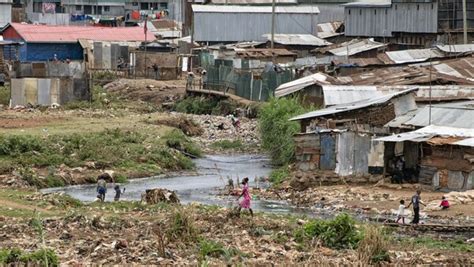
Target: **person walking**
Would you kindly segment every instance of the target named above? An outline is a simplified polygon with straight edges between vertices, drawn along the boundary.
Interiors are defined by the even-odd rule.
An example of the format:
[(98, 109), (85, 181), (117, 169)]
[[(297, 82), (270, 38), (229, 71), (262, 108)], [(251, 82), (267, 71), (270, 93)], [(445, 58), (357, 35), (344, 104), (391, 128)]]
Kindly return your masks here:
[(105, 201), (105, 196), (107, 189), (107, 183), (104, 175), (99, 175), (98, 178), (97, 183), (97, 187), (96, 189), (98, 194), (98, 198), (103, 202)]
[(408, 208), (412, 205), (413, 205), (413, 209), (414, 215), (413, 219), (411, 223), (414, 224), (418, 224), (420, 219), (420, 213), (419, 215), (420, 208), (420, 204), (426, 206), (421, 200), (421, 190), (417, 190), (415, 195), (412, 196), (411, 201), (407, 208)]
[(243, 198), (243, 199), (239, 204), (238, 212), (240, 216), (240, 213), (242, 208), (247, 209), (249, 210), (252, 217), (253, 217), (253, 211), (250, 206), (251, 202), (250, 204), (251, 199), (249, 191), (249, 187), (248, 182), (249, 184), (249, 179), (250, 178), (246, 177), (242, 180), (243, 188), (241, 195), (237, 198), (237, 202), (242, 196)]
[(402, 222), (402, 224), (405, 224), (405, 202), (402, 198), (402, 200), (400, 200), (400, 203), (397, 215), (397, 218), (396, 223), (399, 223), (400, 219)]

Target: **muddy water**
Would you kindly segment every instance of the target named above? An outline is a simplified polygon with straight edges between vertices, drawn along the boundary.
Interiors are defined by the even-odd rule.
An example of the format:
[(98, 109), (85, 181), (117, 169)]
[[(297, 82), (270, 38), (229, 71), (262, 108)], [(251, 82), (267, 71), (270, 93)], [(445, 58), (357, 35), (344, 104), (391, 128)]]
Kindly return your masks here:
[[(196, 167), (196, 173), (183, 175), (178, 174), (167, 177), (161, 176), (135, 180), (121, 186), (126, 188), (125, 194), (122, 195), (122, 200), (141, 200), (141, 195), (146, 189), (157, 188), (165, 188), (171, 190), (175, 190), (179, 196), (182, 203), (185, 204), (193, 202), (231, 207), (237, 205), (236, 197), (222, 197), (216, 195), (217, 190), (223, 188), (227, 182), (227, 177), (232, 177), (235, 182), (237, 178), (250, 177), (250, 187), (258, 186), (262, 187), (267, 185), (259, 183), (257, 186), (254, 177), (268, 176), (272, 169), (269, 163), (269, 159), (263, 156), (257, 155), (215, 155), (195, 160)], [(83, 185), (46, 189), (42, 192), (63, 192), (73, 197), (85, 202), (93, 201), (96, 197), (96, 189), (95, 185)], [(304, 211), (290, 206), (286, 202), (258, 200), (253, 200), (252, 205), (253, 209), (259, 211), (267, 211), (279, 213), (304, 213)], [(114, 191), (110, 184), (106, 197), (106, 201), (113, 201)]]

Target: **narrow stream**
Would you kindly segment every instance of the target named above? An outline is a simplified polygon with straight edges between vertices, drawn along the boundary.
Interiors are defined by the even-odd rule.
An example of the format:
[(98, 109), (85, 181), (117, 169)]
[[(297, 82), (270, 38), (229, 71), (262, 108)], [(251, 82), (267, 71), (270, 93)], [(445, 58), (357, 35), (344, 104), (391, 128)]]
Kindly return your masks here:
[[(267, 157), (259, 155), (237, 155), (214, 155), (195, 160), (197, 174), (193, 175), (189, 174), (183, 175), (161, 176), (132, 180), (128, 183), (121, 186), (126, 188), (126, 192), (122, 196), (122, 200), (141, 200), (141, 195), (146, 189), (157, 188), (164, 188), (176, 191), (183, 205), (192, 202), (230, 207), (237, 205), (236, 197), (220, 197), (216, 195), (218, 189), (222, 189), (226, 185), (228, 177), (232, 177), (235, 182), (237, 178), (249, 177), (250, 181), (250, 187), (255, 187), (255, 177), (259, 177), (268, 176), (272, 169), (270, 165)], [(54, 192), (63, 192), (73, 197), (85, 202), (93, 201), (96, 197), (96, 186), (92, 184), (90, 185), (71, 186), (59, 188), (52, 188), (41, 190), (45, 193)], [(282, 201), (252, 200), (252, 208), (257, 211), (263, 211), (281, 213), (307, 213), (305, 211), (291, 206), (286, 202)], [(108, 190), (106, 197), (106, 201), (113, 201), (114, 191), (110, 184)], [(257, 186), (265, 186), (262, 183)]]

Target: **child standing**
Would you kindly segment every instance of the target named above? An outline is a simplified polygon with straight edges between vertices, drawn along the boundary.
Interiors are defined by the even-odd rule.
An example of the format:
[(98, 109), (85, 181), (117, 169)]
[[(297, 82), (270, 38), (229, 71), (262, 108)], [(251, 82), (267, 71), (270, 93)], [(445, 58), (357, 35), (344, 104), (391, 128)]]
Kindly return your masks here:
[(114, 190), (115, 190), (115, 194), (114, 201), (119, 201), (121, 196), (121, 194), (125, 192), (125, 187), (123, 192), (122, 192), (119, 185), (115, 185)]
[(440, 202), (440, 207), (443, 209), (447, 209), (451, 206), (450, 205), (448, 201), (444, 195), (442, 198), (441, 204)]
[(249, 184), (248, 186), (249, 178), (247, 177), (245, 177), (242, 182), (243, 186), (243, 189), (241, 194), (238, 198), (237, 201), (241, 198), (239, 197), (243, 197), (243, 200), (239, 203), (240, 205), (238, 209), (239, 215), (240, 213), (242, 208), (247, 209), (249, 210), (252, 217), (253, 217), (253, 211), (250, 207), (250, 201), (251, 199), (249, 191)]
[(400, 203), (397, 216), (397, 220), (396, 223), (399, 223), (400, 219), (402, 220), (402, 224), (405, 224), (405, 207), (404, 203), (405, 204), (404, 200), (400, 200)]

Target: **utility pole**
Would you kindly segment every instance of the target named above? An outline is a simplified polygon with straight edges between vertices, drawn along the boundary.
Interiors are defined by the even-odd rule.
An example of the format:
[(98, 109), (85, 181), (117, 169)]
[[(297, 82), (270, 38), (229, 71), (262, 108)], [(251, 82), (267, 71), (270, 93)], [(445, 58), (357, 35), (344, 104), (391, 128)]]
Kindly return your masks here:
[(464, 44), (468, 44), (467, 33), (467, 7), (466, 0), (462, 0), (463, 10), (463, 30)]
[(148, 77), (147, 75), (148, 71), (147, 62), (147, 36), (148, 28), (147, 24), (148, 20), (148, 14), (146, 14), (145, 17), (144, 29), (145, 37), (144, 57), (145, 76), (145, 79), (149, 78)]
[(274, 47), (274, 42), (275, 26), (275, 4), (276, 0), (273, 0), (272, 3), (272, 16), (271, 33), (271, 48), (273, 51)]

